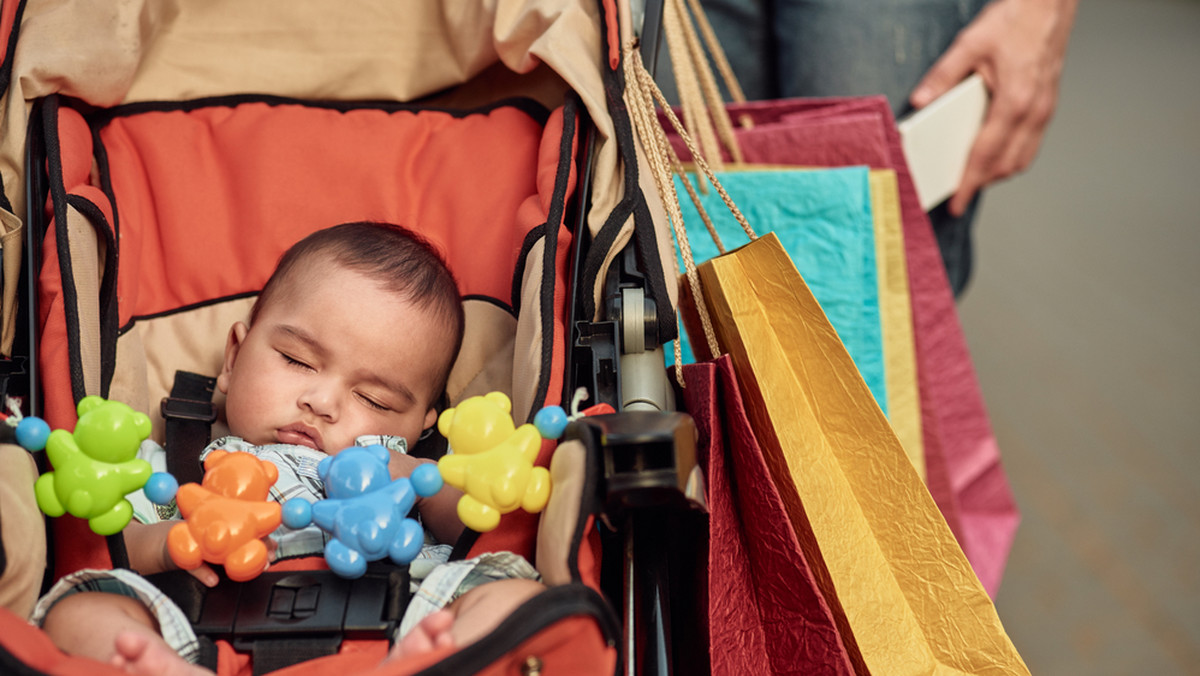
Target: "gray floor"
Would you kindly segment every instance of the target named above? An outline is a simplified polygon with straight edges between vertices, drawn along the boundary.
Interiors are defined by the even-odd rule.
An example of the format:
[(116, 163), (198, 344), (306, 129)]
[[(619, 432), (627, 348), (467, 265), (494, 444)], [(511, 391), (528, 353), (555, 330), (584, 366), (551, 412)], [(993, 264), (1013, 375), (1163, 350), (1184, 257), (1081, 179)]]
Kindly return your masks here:
[(978, 224), (977, 277), (959, 308), (1023, 520), (996, 604), (1008, 632), (1035, 674), (1200, 674), (1200, 129), (1200, 2), (1184, 0), (1082, 0), (1069, 52), (1058, 113), (1033, 170), (991, 191)]

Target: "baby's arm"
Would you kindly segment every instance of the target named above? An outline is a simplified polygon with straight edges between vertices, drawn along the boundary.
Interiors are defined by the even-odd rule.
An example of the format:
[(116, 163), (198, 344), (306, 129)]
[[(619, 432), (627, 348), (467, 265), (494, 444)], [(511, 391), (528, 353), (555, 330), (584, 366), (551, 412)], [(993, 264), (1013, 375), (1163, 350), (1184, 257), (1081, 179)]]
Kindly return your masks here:
[[(169, 520), (150, 524), (144, 524), (132, 520), (123, 533), (131, 569), (145, 575), (179, 569), (171, 558), (167, 546), (167, 537), (170, 529), (182, 521)], [(210, 588), (218, 584), (218, 577), (215, 571), (205, 563), (198, 568), (188, 572)]]
[[(451, 486), (445, 484), (442, 489), (429, 498), (417, 498), (415, 509), (419, 512), (422, 522), (438, 542), (452, 545), (456, 543), (465, 528), (457, 514), (457, 503), (463, 492)], [(432, 463), (433, 461), (395, 453), (395, 457), (390, 465), (393, 478), (401, 476), (409, 477), (417, 466), (424, 463)]]

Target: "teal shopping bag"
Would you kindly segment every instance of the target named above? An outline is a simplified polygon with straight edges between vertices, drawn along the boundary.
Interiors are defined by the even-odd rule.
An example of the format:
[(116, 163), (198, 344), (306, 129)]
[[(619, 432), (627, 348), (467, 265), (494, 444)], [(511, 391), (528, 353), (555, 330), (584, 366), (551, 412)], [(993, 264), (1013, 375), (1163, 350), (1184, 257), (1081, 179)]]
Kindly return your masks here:
[[(878, 271), (869, 172), (865, 166), (827, 169), (750, 169), (717, 173), (718, 179), (758, 233), (775, 232), (841, 339), (876, 401), (886, 415), (888, 409), (880, 309)], [(747, 243), (749, 239), (715, 191), (698, 195), (724, 245), (728, 251)], [(693, 256), (697, 265), (720, 254), (712, 238), (695, 236), (691, 238)], [(700, 215), (690, 200), (682, 199), (681, 206), (684, 223), (701, 224)], [(685, 362), (694, 361), (686, 337), (682, 338)], [(685, 195), (681, 178), (675, 177), (677, 192)]]

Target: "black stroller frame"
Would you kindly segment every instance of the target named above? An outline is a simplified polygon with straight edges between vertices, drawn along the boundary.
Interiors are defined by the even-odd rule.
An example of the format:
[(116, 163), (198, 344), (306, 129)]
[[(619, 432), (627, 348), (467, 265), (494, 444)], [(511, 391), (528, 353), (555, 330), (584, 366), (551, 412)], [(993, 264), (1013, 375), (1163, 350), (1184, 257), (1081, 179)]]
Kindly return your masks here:
[[(621, 614), (623, 631), (622, 654), (624, 673), (664, 676), (674, 673), (705, 673), (709, 672), (706, 615), (703, 605), (704, 561), (708, 534), (702, 471), (697, 459), (697, 430), (689, 415), (675, 412), (675, 393), (663, 366), (662, 343), (674, 336), (674, 311), (657, 303), (644, 267), (643, 242), (635, 238), (618, 255), (604, 280), (604, 306), (597, 309), (597, 321), (577, 321), (575, 317), (590, 316), (583, 304), (587, 294), (573, 293), (572, 348), (568, 360), (568, 387), (562, 400), (569, 401), (576, 386), (595, 393), (597, 400), (613, 405), (621, 414), (583, 419), (568, 430), (568, 436), (586, 441), (600, 476), (598, 495), (609, 533), (604, 548), (604, 592)], [(642, 8), (643, 21), (639, 45), (644, 63), (655, 64), (661, 39), (663, 2), (650, 0)], [(573, 275), (584, 268), (587, 227), (580, 227)], [(585, 187), (591, 172), (584, 170)]]

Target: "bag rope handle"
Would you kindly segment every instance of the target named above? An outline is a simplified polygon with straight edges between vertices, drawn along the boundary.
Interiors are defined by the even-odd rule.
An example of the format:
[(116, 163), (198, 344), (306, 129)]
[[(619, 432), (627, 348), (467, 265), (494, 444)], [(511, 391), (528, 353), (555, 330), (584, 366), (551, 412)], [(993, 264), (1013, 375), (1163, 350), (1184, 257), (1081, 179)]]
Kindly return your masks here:
[(695, 58), (704, 58), (699, 52), (694, 30), (690, 30), (690, 22), (682, 8), (682, 0), (666, 0), (663, 9), (663, 29), (675, 78), (686, 128), (692, 132), (704, 154), (720, 171), (724, 171), (724, 163), (717, 135), (723, 125), (713, 120), (710, 115), (722, 116), (724, 111), (713, 109), (709, 104), (710, 89), (715, 85), (704, 80), (702, 72), (711, 80), (712, 74), (697, 63)]
[[(738, 103), (746, 103), (744, 92), (731, 67), (725, 51), (720, 44), (714, 31), (701, 5), (699, 0), (688, 0), (688, 6), (695, 20), (708, 51), (720, 74), (733, 102)], [(748, 117), (740, 120), (743, 127), (752, 127), (753, 124)]]
[[(717, 178), (705, 156), (697, 151), (695, 142), (673, 111), (643, 63), (635, 40), (626, 46), (624, 64), (627, 87), (627, 102), (635, 130), (646, 152), (645, 156), (657, 189), (664, 203), (670, 225), (684, 262), (685, 276), (692, 294), (710, 353), (716, 356), (720, 351), (703, 293), (682, 215), (679, 198), (671, 174), (679, 176), (720, 252), (724, 254), (726, 250), (697, 194), (655, 113), (655, 103), (663, 110), (668, 120), (685, 144), (701, 171), (714, 187), (725, 204), (751, 241), (757, 239), (756, 233)], [(674, 343), (676, 380), (683, 386), (681, 345), (677, 338)]]
[[(730, 117), (718, 87), (712, 64), (704, 50), (706, 46), (734, 102), (745, 103), (745, 97), (713, 30), (697, 0), (670, 0), (664, 3), (663, 29), (684, 115), (685, 126), (699, 142), (699, 146), (716, 171), (725, 171), (724, 161), (717, 140), (726, 148), (735, 164), (745, 164), (744, 156), (735, 135)], [(748, 128), (754, 126), (747, 115), (740, 119), (741, 126)], [(701, 192), (707, 193), (706, 185), (700, 184)], [(701, 154), (693, 151), (693, 157)]]

